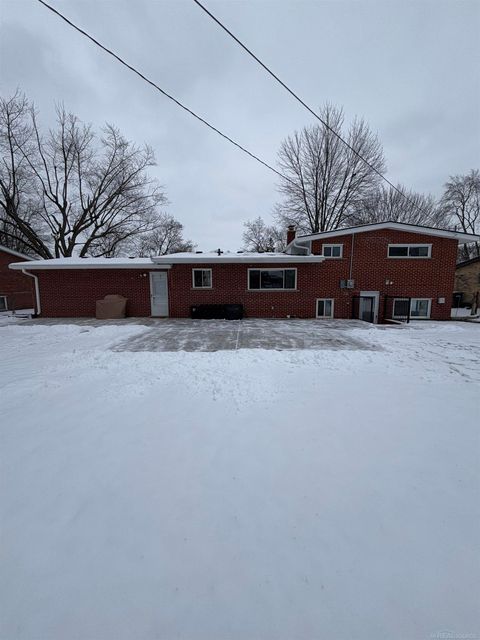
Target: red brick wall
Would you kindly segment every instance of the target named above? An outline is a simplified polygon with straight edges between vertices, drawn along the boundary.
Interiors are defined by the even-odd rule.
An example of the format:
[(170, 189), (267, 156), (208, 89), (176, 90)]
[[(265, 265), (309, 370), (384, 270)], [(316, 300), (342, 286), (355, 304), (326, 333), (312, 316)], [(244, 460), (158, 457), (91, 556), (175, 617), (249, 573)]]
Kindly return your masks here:
[[(246, 316), (253, 317), (284, 318), (288, 315), (299, 317), (315, 317), (314, 291), (323, 290), (321, 284), (321, 264), (257, 264), (185, 264), (173, 266), (169, 273), (170, 313), (172, 317), (189, 317), (191, 305), (237, 303), (243, 304)], [(276, 269), (281, 268), (297, 268), (297, 290), (248, 291), (248, 268)], [(212, 268), (212, 289), (193, 289), (192, 284), (192, 268)]]
[(34, 307), (34, 279), (21, 273), (21, 272), (10, 269), (8, 265), (12, 263), (25, 261), (25, 268), (28, 268), (28, 261), (4, 251), (0, 247), (0, 296), (7, 296), (7, 306), (9, 310), (25, 309)]
[[(297, 291), (249, 291), (247, 280), (248, 268), (259, 268), (259, 264), (191, 264), (175, 265), (168, 271), (169, 291), (169, 309), (171, 317), (189, 317), (191, 305), (237, 303), (243, 304), (247, 317), (315, 317), (315, 302), (317, 298), (335, 298), (335, 318), (350, 318), (352, 313), (352, 298), (361, 291), (377, 291), (381, 292), (379, 312), (381, 322), (385, 296), (432, 298), (431, 319), (449, 319), (455, 271), (457, 244), (454, 240), (388, 230), (356, 234), (351, 275), (355, 282), (355, 289), (340, 289), (340, 280), (350, 279), (351, 236), (339, 236), (326, 242), (344, 244), (344, 250), (342, 259), (328, 259), (321, 263), (299, 264), (262, 264), (260, 268), (297, 268)], [(127, 314), (131, 316), (150, 316), (150, 288), (148, 270), (119, 269), (93, 270), (77, 270), (38, 271), (43, 315), (52, 317), (95, 316), (95, 301), (109, 294), (120, 294), (128, 298)], [(387, 254), (388, 243), (432, 243), (431, 259), (388, 259)], [(204, 290), (192, 288), (192, 268), (211, 268), (213, 288)], [(317, 253), (321, 253), (321, 242), (315, 241), (312, 248)], [(445, 304), (437, 304), (438, 297), (445, 297)], [(394, 283), (387, 286), (386, 279)]]
[(127, 298), (127, 315), (138, 317), (151, 316), (149, 274), (148, 270), (134, 269), (87, 269), (69, 270), (38, 270), (42, 316), (49, 317), (95, 317), (95, 301), (101, 299), (106, 295), (113, 294), (119, 294)]
[[(380, 302), (380, 315), (382, 315), (384, 296), (432, 298), (431, 319), (449, 319), (454, 285), (457, 244), (455, 240), (387, 229), (370, 232), (355, 234), (353, 253), (352, 278), (355, 282), (355, 288), (352, 295), (357, 295), (361, 291), (378, 291), (382, 294)], [(312, 242), (312, 252), (318, 254), (322, 253), (322, 244), (334, 243), (343, 245), (343, 259), (327, 259), (322, 265), (327, 278), (335, 287), (335, 277), (342, 279), (349, 279), (352, 244), (352, 235)], [(431, 244), (431, 259), (387, 258), (388, 244)], [(445, 298), (445, 304), (440, 304), (436, 301), (441, 297)], [(393, 282), (387, 285), (386, 280)]]
[[(458, 243), (454, 240), (392, 230), (380, 230), (375, 232), (355, 234), (351, 277), (355, 282), (355, 289), (340, 289), (340, 280), (350, 279), (352, 235), (312, 242), (312, 252), (322, 254), (322, 244), (343, 244), (343, 257), (339, 259), (327, 259), (320, 264), (280, 265), (284, 268), (297, 268), (297, 291), (269, 291), (255, 292), (247, 290), (247, 268), (259, 266), (254, 264), (175, 265), (170, 273), (170, 314), (174, 317), (188, 317), (190, 305), (206, 303), (243, 303), (247, 317), (284, 317), (288, 315), (307, 318), (315, 316), (315, 299), (320, 298), (334, 298), (335, 318), (350, 318), (352, 313), (352, 298), (362, 291), (380, 291), (379, 317), (382, 321), (385, 296), (432, 298), (431, 319), (449, 319)], [(388, 244), (432, 244), (431, 259), (392, 259), (387, 257)], [(193, 289), (191, 269), (202, 268), (212, 268), (213, 287), (210, 291)], [(278, 268), (279, 264), (261, 265), (265, 268)], [(438, 304), (438, 298), (445, 298), (445, 304)], [(393, 283), (387, 285), (386, 280)]]

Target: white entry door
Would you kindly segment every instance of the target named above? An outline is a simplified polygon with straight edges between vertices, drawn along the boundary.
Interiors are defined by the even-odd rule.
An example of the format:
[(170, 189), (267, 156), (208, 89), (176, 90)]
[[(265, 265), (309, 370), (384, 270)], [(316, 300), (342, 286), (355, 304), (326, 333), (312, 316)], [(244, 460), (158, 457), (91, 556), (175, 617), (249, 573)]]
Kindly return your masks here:
[(359, 310), (359, 319), (373, 323), (378, 323), (379, 297), (379, 292), (371, 291), (360, 291)]
[(168, 288), (167, 271), (159, 271), (157, 272), (150, 272), (151, 311), (151, 316), (157, 316), (166, 317), (169, 315), (168, 302)]

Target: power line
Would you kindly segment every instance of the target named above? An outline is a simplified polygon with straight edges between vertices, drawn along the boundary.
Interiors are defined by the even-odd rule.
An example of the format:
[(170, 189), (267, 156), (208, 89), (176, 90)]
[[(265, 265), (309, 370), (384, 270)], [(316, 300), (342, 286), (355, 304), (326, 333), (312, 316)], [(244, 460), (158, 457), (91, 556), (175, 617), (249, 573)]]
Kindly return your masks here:
[[(284, 180), (288, 182), (298, 189), (298, 184), (293, 180), (279, 171), (203, 118), (166, 91), (132, 65), (128, 63), (116, 53), (98, 41), (94, 37), (74, 23), (59, 11), (43, 0), (38, 0), (38, 2), (55, 14), (70, 26), (139, 77), (174, 103), (213, 131)], [(334, 130), (326, 123), (284, 83), (231, 32), (197, 0), (193, 0), (246, 51), (276, 80), (315, 117), (319, 120), (356, 155), (384, 180), (407, 201), (419, 210), (424, 211), (411, 200), (353, 148)], [(312, 198), (317, 199), (313, 193), (309, 193)]]
[(163, 89), (157, 84), (142, 73), (136, 68), (128, 63), (113, 51), (102, 44), (87, 32), (75, 24), (64, 15), (56, 9), (43, 0), (37, 0), (44, 6), (59, 17), (75, 30), (90, 40), (96, 45), (146, 82), (185, 111), (246, 154), (285, 180), (297, 187), (296, 183), (240, 144), (214, 126), (202, 117), (186, 106), (173, 96)]
[(223, 30), (247, 53), (297, 101), (312, 115), (318, 120), (350, 150), (373, 171), (408, 202), (423, 213), (423, 209), (416, 204), (384, 175), (378, 170), (365, 158), (358, 152), (338, 133), (323, 119), (283, 81), (264, 63), (231, 31), (210, 11), (198, 0), (192, 0)]

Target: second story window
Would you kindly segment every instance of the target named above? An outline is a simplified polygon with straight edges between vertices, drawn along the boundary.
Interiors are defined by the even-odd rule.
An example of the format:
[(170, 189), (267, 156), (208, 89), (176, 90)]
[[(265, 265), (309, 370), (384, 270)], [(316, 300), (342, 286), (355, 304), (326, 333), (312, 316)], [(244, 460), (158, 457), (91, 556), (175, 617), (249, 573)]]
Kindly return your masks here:
[(343, 244), (323, 244), (323, 256), (327, 258), (342, 258), (343, 254)]
[(419, 244), (388, 244), (388, 258), (431, 258), (431, 244), (427, 244), (423, 245)]
[(203, 289), (208, 288), (212, 288), (212, 269), (192, 269), (193, 284), (193, 288)]

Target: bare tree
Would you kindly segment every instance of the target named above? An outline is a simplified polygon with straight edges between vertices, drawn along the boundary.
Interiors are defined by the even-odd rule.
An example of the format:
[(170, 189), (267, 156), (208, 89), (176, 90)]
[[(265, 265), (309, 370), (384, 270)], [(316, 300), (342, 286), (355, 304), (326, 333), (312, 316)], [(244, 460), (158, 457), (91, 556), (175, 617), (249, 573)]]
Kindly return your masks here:
[[(42, 136), (34, 109), (21, 94), (17, 93), (11, 101), (1, 101), (2, 116), (0, 120), (2, 146), (10, 152), (2, 169), (5, 178), (2, 184), (2, 210), (4, 219), (12, 234), (27, 242), (35, 253), (45, 258), (78, 255), (115, 255), (134, 237), (154, 230), (157, 223), (159, 205), (166, 204), (166, 197), (160, 186), (146, 174), (147, 169), (155, 164), (153, 151), (147, 145), (140, 147), (126, 140), (115, 126), (106, 125), (99, 137), (92, 129), (62, 107), (57, 108), (57, 127)], [(34, 224), (29, 220), (34, 214)]]
[(407, 190), (401, 185), (397, 185), (398, 191), (390, 187), (386, 187), (382, 185), (357, 205), (349, 217), (349, 223), (356, 224), (365, 224), (388, 221), (393, 221), (435, 227), (445, 227), (447, 223), (442, 210), (431, 195), (426, 196), (422, 194)]
[(256, 219), (248, 221), (244, 224), (243, 241), (244, 249), (248, 251), (261, 252), (268, 252), (283, 251), (286, 247), (286, 237), (284, 231), (273, 225), (267, 225), (261, 217), (257, 217)]
[[(276, 218), (283, 228), (292, 223), (302, 232), (308, 233), (331, 230), (342, 226), (354, 208), (377, 187), (380, 178), (377, 173), (364, 162), (324, 125), (313, 125), (296, 132), (282, 143), (279, 153), (279, 168), (288, 180), (283, 180), (279, 188), (284, 197), (283, 201), (277, 205)], [(385, 163), (381, 144), (363, 119), (355, 119), (344, 137), (355, 151), (360, 154), (379, 172), (385, 171)], [(343, 110), (328, 104), (321, 109), (322, 118), (335, 132), (342, 133), (344, 118)]]
[(12, 249), (33, 255), (37, 254), (44, 257), (52, 257), (45, 243), (44, 230), (39, 213), (39, 202), (36, 196), (34, 180), (25, 156), (34, 154), (33, 130), (29, 116), (30, 106), (25, 96), (19, 90), (9, 99), (0, 99), (0, 243)]
[[(480, 234), (480, 171), (476, 169), (472, 169), (467, 175), (461, 175), (451, 176), (449, 180), (445, 185), (445, 190), (441, 200), (441, 206), (452, 227), (459, 229), (466, 233), (476, 234)], [(476, 242), (469, 245), (463, 245), (460, 258), (466, 260), (470, 258), (480, 256), (480, 243)]]
[(183, 238), (183, 225), (171, 215), (166, 213), (161, 213), (157, 219), (155, 229), (135, 239), (134, 242), (136, 246), (136, 254), (145, 257), (157, 255), (163, 255), (171, 253), (187, 251), (193, 251), (195, 245), (190, 241)]

